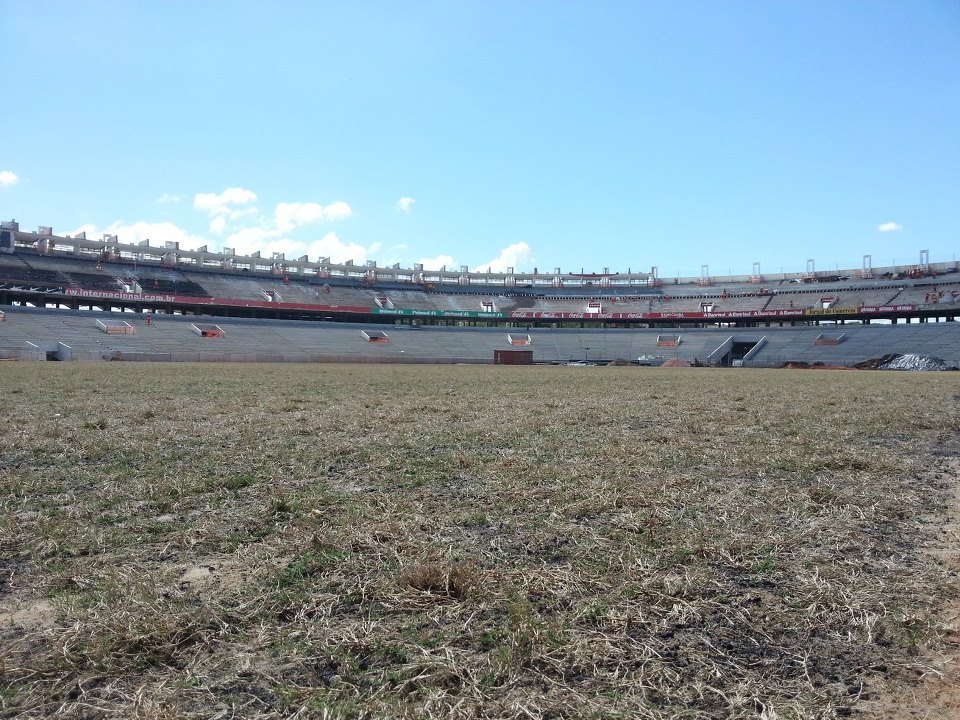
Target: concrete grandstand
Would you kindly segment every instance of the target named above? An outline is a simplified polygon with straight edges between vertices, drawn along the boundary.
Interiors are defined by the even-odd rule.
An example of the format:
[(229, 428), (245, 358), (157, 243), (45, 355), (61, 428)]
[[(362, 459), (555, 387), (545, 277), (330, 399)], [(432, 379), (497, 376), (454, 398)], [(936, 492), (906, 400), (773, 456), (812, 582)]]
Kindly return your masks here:
[[(960, 363), (960, 275), (957, 263), (928, 263), (923, 252), (917, 265), (873, 269), (867, 255), (860, 270), (817, 272), (809, 260), (806, 273), (763, 275), (756, 263), (750, 276), (711, 277), (705, 265), (700, 277), (663, 280), (652, 267), (649, 272), (562, 273), (472, 272), (465, 266), (453, 271), (331, 263), (329, 258), (237, 256), (232, 251), (182, 250), (176, 245), (125, 244), (113, 235), (95, 239), (55, 235), (48, 226), (29, 233), (12, 221), (0, 223), (0, 303), (7, 311), (0, 321), (0, 357), (25, 359), (273, 361), (492, 362), (495, 352), (517, 346), (516, 337), (525, 336), (536, 363), (603, 362), (623, 358), (655, 366), (673, 358), (713, 365), (776, 366), (791, 362), (849, 365), (892, 353), (921, 353)], [(113, 311), (117, 320), (104, 321), (104, 311)]]

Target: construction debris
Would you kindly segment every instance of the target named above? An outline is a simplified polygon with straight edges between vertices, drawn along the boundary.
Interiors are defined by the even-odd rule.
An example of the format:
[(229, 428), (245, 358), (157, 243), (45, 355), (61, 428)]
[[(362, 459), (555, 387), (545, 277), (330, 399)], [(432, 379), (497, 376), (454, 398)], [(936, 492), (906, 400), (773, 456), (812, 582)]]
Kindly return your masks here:
[(865, 361), (854, 366), (860, 369), (898, 370), (914, 371), (938, 371), (957, 370), (958, 366), (954, 363), (947, 362), (939, 358), (911, 353), (905, 354), (888, 354), (878, 358)]

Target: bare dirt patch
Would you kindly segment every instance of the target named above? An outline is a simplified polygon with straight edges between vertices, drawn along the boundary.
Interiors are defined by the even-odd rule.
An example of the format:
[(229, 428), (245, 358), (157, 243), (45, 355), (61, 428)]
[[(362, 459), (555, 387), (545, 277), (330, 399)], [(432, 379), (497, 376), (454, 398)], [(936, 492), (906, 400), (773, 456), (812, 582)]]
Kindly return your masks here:
[[(929, 648), (924, 658), (927, 666), (920, 670), (915, 681), (896, 683), (882, 676), (873, 681), (873, 692), (868, 695), (859, 709), (863, 717), (896, 720), (954, 720), (960, 717), (960, 600), (953, 598), (946, 601), (937, 613), (943, 636), (943, 644)], [(946, 481), (948, 487), (946, 508), (925, 521), (929, 539), (925, 549), (955, 579), (960, 573), (960, 433), (954, 442), (947, 442), (939, 451), (955, 455), (936, 462), (935, 476)], [(933, 587), (929, 592), (935, 596), (939, 588)]]
[(55, 608), (49, 600), (38, 600), (19, 602), (15, 600), (5, 599), (0, 608), (0, 625), (7, 626), (15, 626), (27, 630), (31, 630), (52, 625), (55, 615)]
[(182, 570), (176, 581), (178, 586), (183, 589), (191, 589), (199, 592), (214, 586), (221, 592), (236, 591), (253, 574), (252, 569), (245, 565), (243, 561), (234, 556), (224, 556), (203, 558), (190, 564), (177, 566), (177, 570)]

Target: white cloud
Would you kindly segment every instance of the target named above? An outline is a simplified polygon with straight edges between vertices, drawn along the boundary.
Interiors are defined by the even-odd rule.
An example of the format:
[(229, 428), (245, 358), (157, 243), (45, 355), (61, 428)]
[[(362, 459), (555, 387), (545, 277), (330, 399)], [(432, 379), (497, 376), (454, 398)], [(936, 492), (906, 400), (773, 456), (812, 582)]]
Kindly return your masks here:
[(379, 253), (378, 263), (382, 267), (390, 267), (395, 264), (398, 264), (405, 268), (409, 266), (409, 262), (403, 258), (407, 255), (404, 251), (409, 247), (405, 244), (397, 244), (381, 250)]
[[(352, 259), (358, 264), (364, 264), (383, 248), (378, 242), (367, 246), (343, 241), (334, 233), (329, 233), (318, 239), (308, 237), (297, 239), (287, 236), (291, 231), (312, 223), (345, 219), (352, 215), (352, 209), (346, 202), (337, 201), (325, 206), (310, 202), (277, 203), (273, 217), (263, 215), (254, 203), (258, 198), (254, 192), (241, 188), (229, 188), (221, 193), (197, 193), (194, 198), (194, 208), (209, 215), (208, 237), (217, 237), (217, 245), (210, 244), (211, 251), (226, 247), (234, 249), (238, 255), (248, 255), (260, 251), (263, 257), (270, 258), (272, 253), (282, 253), (290, 259), (306, 255), (312, 260), (329, 256), (335, 263)], [(154, 247), (176, 241), (184, 251), (209, 244), (208, 238), (193, 234), (169, 222), (155, 223), (143, 221), (132, 223), (118, 221), (101, 230), (93, 225), (84, 225), (74, 230), (73, 235), (85, 231), (88, 237), (98, 239), (101, 234), (116, 235), (121, 243), (134, 244), (148, 238)], [(182, 198), (165, 193), (155, 201), (161, 204), (180, 202)]]
[(880, 232), (889, 232), (901, 230), (903, 226), (895, 222), (889, 222), (878, 225), (876, 229)]
[(324, 207), (317, 203), (286, 203), (282, 202), (277, 204), (274, 214), (276, 225), (282, 232), (286, 232), (297, 226), (317, 222), (323, 219)]
[(395, 203), (395, 209), (405, 213), (409, 213), (412, 209), (412, 207), (416, 201), (415, 199), (408, 197), (402, 197)]
[(209, 230), (212, 234), (219, 235), (225, 231), (227, 219), (222, 215), (218, 215), (212, 219), (209, 226)]
[(341, 263), (351, 260), (358, 264), (362, 264), (371, 259), (369, 255), (379, 250), (379, 243), (367, 248), (356, 243), (343, 242), (335, 232), (329, 232), (320, 239), (309, 244), (306, 249), (306, 253), (314, 260), (321, 257), (329, 257), (332, 263)]
[(238, 255), (248, 255), (259, 250), (266, 253), (268, 241), (274, 238), (279, 234), (276, 230), (260, 227), (248, 227), (237, 231), (229, 235), (223, 242), (223, 246), (233, 248)]
[[(488, 268), (493, 272), (505, 272), (508, 267), (513, 267), (518, 272), (530, 270), (535, 260), (530, 247), (524, 242), (516, 242), (502, 249), (496, 258), (487, 262), (469, 267), (472, 272), (487, 272)], [(450, 255), (442, 254), (435, 257), (417, 259), (417, 263), (422, 264), (425, 270), (438, 270), (444, 266), (449, 270), (459, 270), (460, 264)]]
[(224, 240), (223, 246), (234, 248), (238, 255), (246, 255), (260, 250), (263, 258), (270, 258), (273, 253), (283, 253), (288, 260), (296, 259), (306, 254), (312, 262), (321, 258), (330, 257), (332, 263), (342, 263), (350, 259), (359, 265), (364, 264), (382, 249), (378, 242), (367, 246), (342, 241), (336, 233), (330, 232), (319, 239), (311, 241), (303, 241), (280, 236), (280, 230), (263, 227), (249, 227), (233, 233)]
[(279, 202), (274, 213), (276, 225), (281, 232), (286, 232), (298, 226), (324, 221), (345, 219), (352, 214), (352, 209), (348, 204), (342, 201), (337, 201), (328, 206), (323, 206), (318, 203), (302, 203), (298, 202), (290, 203)]
[(220, 194), (210, 193), (197, 193), (194, 198), (194, 208), (205, 211), (213, 215), (225, 214), (229, 212), (231, 205), (245, 205), (257, 200), (257, 195), (252, 191), (236, 187), (227, 189)]
[[(93, 238), (98, 236), (101, 234), (94, 224), (84, 224), (66, 233), (67, 236), (75, 237), (81, 233), (85, 233), (87, 237)], [(126, 241), (121, 238), (122, 243)]]
[(168, 193), (164, 193), (157, 198), (155, 202), (162, 205), (169, 204), (177, 204), (181, 202), (183, 198), (181, 196)]
[(497, 257), (490, 261), (477, 266), (476, 270), (480, 272), (486, 272), (488, 268), (493, 272), (505, 272), (508, 267), (513, 267), (518, 272), (529, 270), (535, 260), (532, 254), (532, 249), (524, 242), (516, 242), (502, 249)]
[[(325, 206), (312, 202), (281, 202), (276, 205), (272, 218), (264, 217), (253, 203), (259, 198), (253, 191), (233, 186), (220, 193), (197, 193), (194, 198), (194, 208), (208, 214), (211, 218), (208, 228), (210, 235), (221, 236), (230, 233), (224, 242), (225, 246), (235, 248), (238, 253), (245, 254), (259, 250), (263, 252), (287, 252), (283, 250), (270, 250), (266, 243), (274, 243), (285, 234), (299, 227), (317, 222), (341, 220), (351, 216), (353, 210), (346, 202), (337, 201)], [(306, 242), (291, 240), (285, 242), (285, 246), (295, 246), (302, 252)]]
[(181, 249), (190, 250), (207, 244), (206, 238), (192, 234), (170, 222), (154, 223), (143, 221), (128, 224), (118, 220), (102, 230), (91, 224), (85, 224), (67, 234), (75, 235), (85, 231), (89, 239), (96, 239), (103, 234), (115, 235), (122, 244), (135, 244), (148, 239), (153, 247), (161, 247), (167, 242), (178, 242)]
[(257, 216), (259, 213), (259, 209), (255, 206), (241, 209), (236, 209), (231, 211), (228, 216), (230, 220), (234, 220), (241, 219), (245, 217)]
[(19, 177), (13, 172), (8, 170), (0, 171), (0, 187), (8, 187), (17, 184), (19, 181)]
[(448, 255), (440, 255), (433, 258), (422, 258), (416, 261), (417, 263), (422, 264), (425, 270), (440, 270), (442, 266), (450, 270), (458, 268), (458, 265), (452, 256)]
[(325, 208), (325, 219), (330, 220), (339, 220), (352, 216), (352, 209), (346, 202), (340, 201), (336, 201)]

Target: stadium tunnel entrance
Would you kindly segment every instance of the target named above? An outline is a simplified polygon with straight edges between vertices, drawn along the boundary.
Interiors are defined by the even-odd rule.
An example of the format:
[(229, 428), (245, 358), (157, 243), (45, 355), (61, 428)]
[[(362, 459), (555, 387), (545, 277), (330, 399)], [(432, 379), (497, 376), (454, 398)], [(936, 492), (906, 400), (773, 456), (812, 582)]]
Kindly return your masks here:
[(760, 335), (738, 335), (728, 336), (709, 356), (707, 364), (722, 367), (740, 367), (757, 355), (766, 342), (766, 336)]
[(745, 357), (757, 346), (757, 342), (749, 341), (734, 341), (730, 353), (726, 356), (729, 360), (730, 364), (736, 366), (741, 365)]

